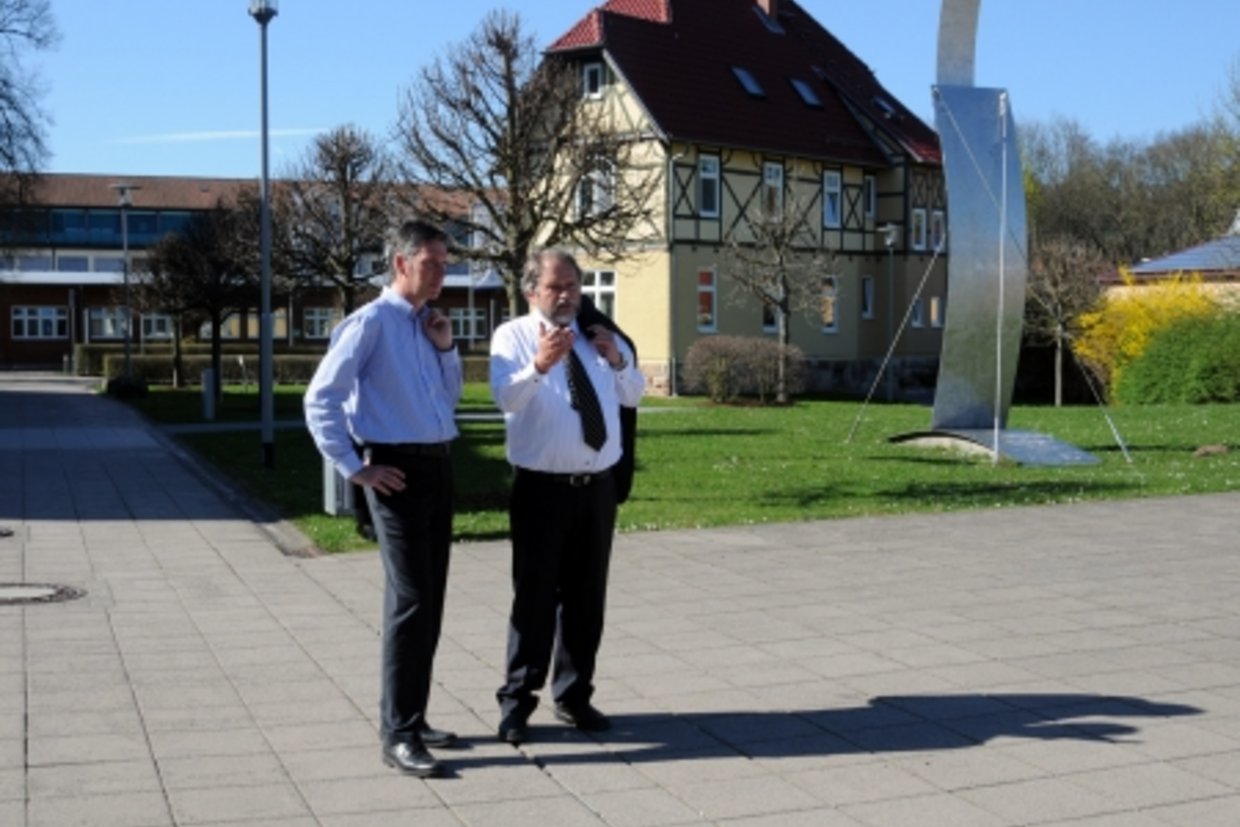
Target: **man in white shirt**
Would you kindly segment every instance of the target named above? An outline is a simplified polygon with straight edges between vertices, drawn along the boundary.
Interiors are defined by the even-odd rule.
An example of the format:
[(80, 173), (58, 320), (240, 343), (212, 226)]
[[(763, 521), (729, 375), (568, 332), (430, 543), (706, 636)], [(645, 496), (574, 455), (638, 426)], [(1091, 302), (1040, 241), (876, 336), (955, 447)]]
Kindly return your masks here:
[(539, 701), (535, 693), (544, 686), (553, 660), (552, 690), (556, 717), (584, 731), (607, 730), (608, 718), (591, 704), (597, 651), (602, 637), (608, 568), (617, 507), (615, 482), (610, 472), (621, 456), (620, 405), (637, 406), (646, 385), (627, 345), (601, 324), (582, 331), (576, 321), (581, 302), (581, 272), (571, 254), (547, 249), (532, 256), (521, 281), (531, 312), (498, 328), (491, 341), (490, 388), (507, 424), (507, 459), (515, 467), (510, 509), (514, 595), (509, 628), (506, 683), (496, 692), (501, 711), (499, 739), (517, 745), (528, 738), (527, 720)]

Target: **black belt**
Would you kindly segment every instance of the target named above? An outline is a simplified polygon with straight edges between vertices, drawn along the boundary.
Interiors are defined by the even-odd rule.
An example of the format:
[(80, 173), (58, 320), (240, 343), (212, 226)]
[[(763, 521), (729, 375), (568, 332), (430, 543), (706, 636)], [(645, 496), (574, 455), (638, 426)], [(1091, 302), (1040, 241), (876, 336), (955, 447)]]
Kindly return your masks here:
[(612, 468), (608, 468), (601, 471), (571, 474), (543, 472), (516, 466), (517, 473), (549, 482), (567, 485), (574, 488), (587, 486), (596, 481), (610, 477)]
[(438, 457), (442, 458), (450, 456), (451, 448), (451, 442), (439, 442), (435, 443), (367, 443), (365, 447), (371, 450), (376, 450), (381, 453), (386, 452), (410, 456), (425, 457)]

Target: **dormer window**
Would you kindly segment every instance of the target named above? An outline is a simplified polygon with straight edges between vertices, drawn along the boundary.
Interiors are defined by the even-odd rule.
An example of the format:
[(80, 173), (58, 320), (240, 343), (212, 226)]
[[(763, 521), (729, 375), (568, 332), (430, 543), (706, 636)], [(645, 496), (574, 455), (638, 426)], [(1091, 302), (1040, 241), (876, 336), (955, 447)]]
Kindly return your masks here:
[(822, 101), (812, 87), (805, 81), (799, 78), (788, 78), (791, 84), (806, 105), (815, 108), (822, 108)]
[(582, 93), (584, 98), (591, 99), (601, 98), (605, 82), (605, 66), (600, 62), (593, 62), (582, 65)]
[(775, 34), (785, 34), (785, 31), (773, 15), (769, 13), (761, 4), (756, 4), (754, 8), (755, 13), (769, 31)]
[(731, 69), (737, 79), (748, 94), (754, 97), (761, 98), (765, 98), (765, 90), (750, 71), (742, 67), (732, 65)]
[(889, 119), (896, 115), (897, 111), (893, 105), (888, 100), (881, 96), (877, 96), (872, 99), (874, 104), (880, 111), (883, 115), (883, 117)]

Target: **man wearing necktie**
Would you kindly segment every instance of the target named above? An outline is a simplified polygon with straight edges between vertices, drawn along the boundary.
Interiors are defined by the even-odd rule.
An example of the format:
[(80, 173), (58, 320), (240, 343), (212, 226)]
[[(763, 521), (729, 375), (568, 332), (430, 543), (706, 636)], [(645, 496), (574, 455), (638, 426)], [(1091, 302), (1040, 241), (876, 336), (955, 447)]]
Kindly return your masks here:
[(454, 746), (456, 735), (430, 726), (426, 715), (434, 656), (441, 630), (452, 531), (453, 501), (450, 443), (457, 435), (453, 412), (462, 392), (462, 367), (447, 317), (429, 305), (442, 289), (448, 252), (446, 233), (422, 221), (407, 221), (394, 230), (388, 246), (392, 280), (377, 299), (354, 312), (334, 329), (328, 349), (303, 399), (307, 425), (318, 448), (344, 478), (363, 488), (373, 519), (385, 575), (381, 672), (380, 726), (383, 762), (405, 773), (421, 777), (440, 775), (443, 768), (426, 748)]
[(591, 704), (596, 658), (602, 635), (608, 570), (617, 506), (615, 481), (611, 472), (621, 455), (620, 406), (636, 407), (646, 384), (627, 345), (601, 324), (582, 330), (576, 321), (581, 304), (581, 271), (571, 254), (547, 249), (530, 257), (521, 282), (531, 312), (496, 329), (491, 342), (490, 379), (493, 396), (505, 416), (507, 457), (515, 469), (510, 504), (514, 597), (510, 616), (505, 684), (497, 692), (501, 715), (498, 735), (505, 742), (516, 744), (528, 739), (528, 720), (550, 675), (555, 717), (584, 731), (607, 729), (608, 718)]

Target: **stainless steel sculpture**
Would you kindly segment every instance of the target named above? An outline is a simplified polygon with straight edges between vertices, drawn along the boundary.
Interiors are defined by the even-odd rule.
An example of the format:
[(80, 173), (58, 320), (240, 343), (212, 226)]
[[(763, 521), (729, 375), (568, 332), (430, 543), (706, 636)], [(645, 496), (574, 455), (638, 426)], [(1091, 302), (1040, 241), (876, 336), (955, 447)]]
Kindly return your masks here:
[(934, 89), (937, 128), (940, 139), (950, 212), (949, 230), (948, 305), (930, 432), (903, 435), (895, 440), (960, 440), (990, 449), (995, 460), (1004, 455), (1026, 464), (1058, 465), (1096, 462), (1091, 455), (1037, 433), (1006, 430), (1014, 383), (1023, 323), (1027, 262), (1025, 254), (1026, 222), (1022, 174), (1008, 92), (973, 86), (975, 45), (980, 0), (943, 0), (938, 45), (938, 83)]

